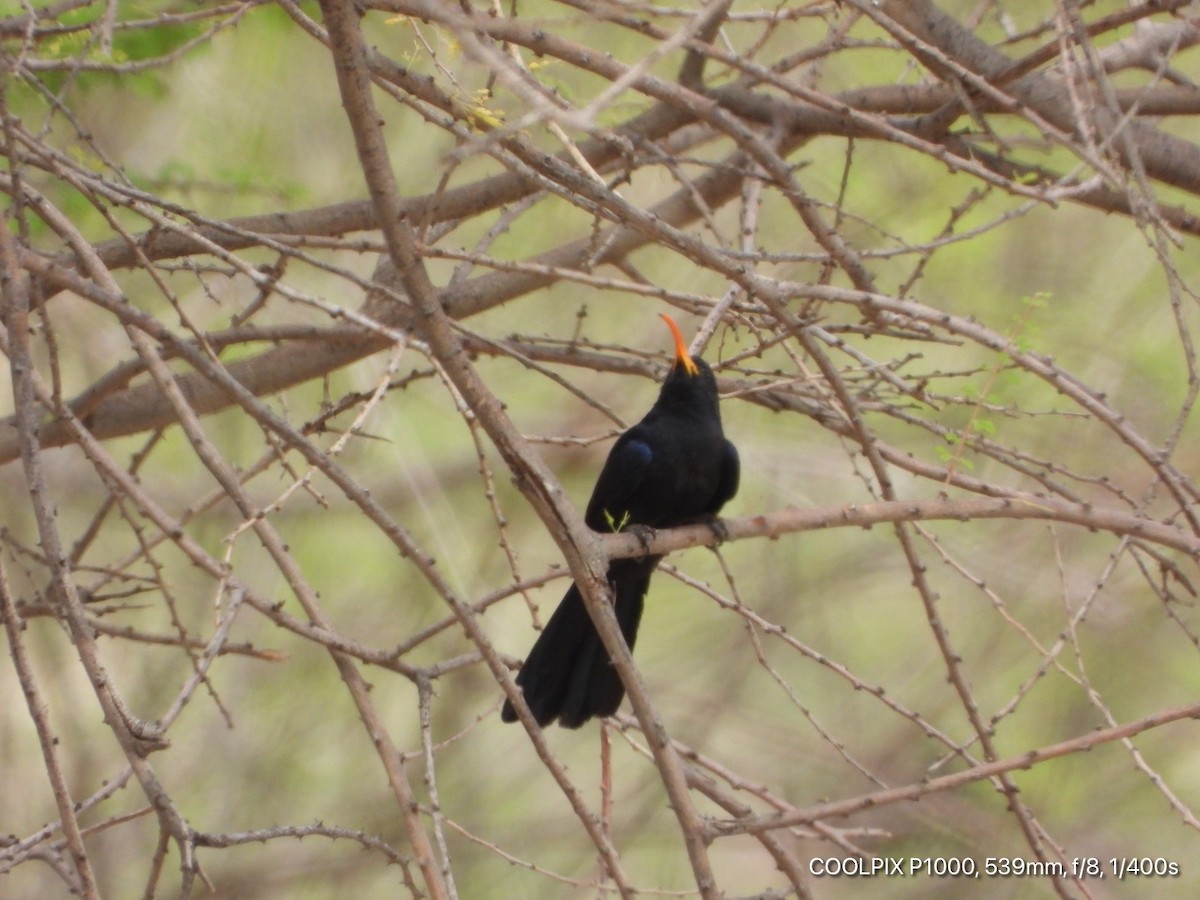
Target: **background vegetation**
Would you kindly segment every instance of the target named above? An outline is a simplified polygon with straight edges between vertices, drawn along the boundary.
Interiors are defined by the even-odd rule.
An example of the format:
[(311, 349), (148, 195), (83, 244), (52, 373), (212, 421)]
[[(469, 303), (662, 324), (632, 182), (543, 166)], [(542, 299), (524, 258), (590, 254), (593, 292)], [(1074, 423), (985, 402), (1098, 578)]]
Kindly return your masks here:
[[(1200, 629), (1194, 600), (1200, 544), (1200, 434), (1196, 428), (1200, 157), (1197, 8), (1190, 2), (714, 2), (675, 7), (634, 2), (234, 2), (31, 0), (0, 15), (3, 349), (13, 402), (0, 426), (0, 600), (9, 658), (0, 685), (0, 893), (6, 897), (783, 896), (1187, 896), (1196, 886)], [(573, 574), (612, 633), (599, 579), (608, 555), (641, 552), (631, 535), (591, 536), (578, 515), (612, 438), (649, 408), (670, 351), (661, 311), (675, 315), (719, 374), (726, 431), (740, 448), (744, 478), (719, 549), (671, 553), (654, 580), (634, 666), (614, 647), (631, 699), (616, 718), (575, 731), (500, 724), (498, 711), (515, 669)], [(981, 878), (817, 878), (813, 860), (970, 860)], [(714, 541), (706, 527), (659, 533), (654, 548), (675, 552)], [(981, 877), (995, 856), (1026, 877)], [(1075, 859), (1093, 860), (1106, 877), (1080, 878)], [(1135, 877), (1114, 877), (1125, 859), (1142, 859)]]

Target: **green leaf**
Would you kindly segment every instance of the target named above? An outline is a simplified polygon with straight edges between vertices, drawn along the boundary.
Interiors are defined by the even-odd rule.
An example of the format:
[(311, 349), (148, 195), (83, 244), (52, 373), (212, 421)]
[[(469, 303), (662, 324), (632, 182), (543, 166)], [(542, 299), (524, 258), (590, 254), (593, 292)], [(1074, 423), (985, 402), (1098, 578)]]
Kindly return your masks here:
[(629, 523), (630, 515), (629, 511), (624, 512), (620, 520), (616, 521), (612, 515), (606, 508), (602, 510), (606, 522), (612, 532), (618, 533)]

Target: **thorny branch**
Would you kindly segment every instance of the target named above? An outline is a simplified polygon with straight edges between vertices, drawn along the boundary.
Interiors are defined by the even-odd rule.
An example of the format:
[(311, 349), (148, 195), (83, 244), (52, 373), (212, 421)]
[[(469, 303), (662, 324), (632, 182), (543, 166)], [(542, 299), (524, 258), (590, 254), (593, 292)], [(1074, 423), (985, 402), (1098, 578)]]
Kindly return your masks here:
[[(1073, 857), (1195, 853), (1197, 798), (1172, 764), (1197, 709), (1185, 690), (1200, 650), (1194, 603), (1200, 544), (1195, 333), (1200, 302), (1196, 65), (1200, 19), (1192, 2), (978, 5), (968, 14), (938, 2), (659, 5), (571, 0), (536, 5), (324, 0), (319, 21), (292, 0), (133, 12), (98, 0), (67, 0), (0, 18), (3, 349), (15, 401), (0, 425), (0, 599), (15, 676), (4, 733), (27, 735), (24, 755), (5, 761), (33, 810), (0, 849), (0, 873), (43, 872), (82, 897), (121, 893), (102, 835), (118, 834), (145, 896), (163, 894), (172, 847), (183, 897), (199, 878), (222, 890), (242, 849), (353, 844), (371, 851), (360, 891), (450, 897), (477, 892), (501, 860), (516, 896), (545, 880), (590, 891), (820, 895), (805, 862), (814, 855), (885, 856), (895, 838), (960, 857), (993, 846), (1037, 862), (1061, 896), (1089, 896)], [(747, 474), (728, 521), (649, 535), (593, 535), (578, 514), (603, 446), (575, 468), (576, 449), (604, 442), (640, 415), (664, 369), (653, 315), (668, 306), (697, 329)], [(591, 774), (591, 739), (500, 726), (495, 711), (531, 632), (561, 588), (560, 563), (582, 588), (635, 712)], [(168, 121), (171, 92), (242, 41), (274, 41), (323, 85), (259, 111), (263, 132), (296, 126), (311, 143), (300, 161), (203, 134), (212, 159), (158, 165), (149, 129), (135, 154), (112, 98)], [(693, 553), (658, 577), (636, 663), (607, 605), (607, 559), (720, 544), (717, 566)], [(1097, 797), (1120, 786), (1129, 817), (1101, 839), (1064, 820), (1099, 821), (1086, 799), (1067, 800), (1026, 776), (1056, 766)], [(333, 790), (326, 770), (307, 792), (258, 778), (260, 755), (283, 773), (335, 745), (356, 783)], [(234, 820), (203, 784), (211, 746), (230, 793), (263, 790), (263, 818)], [(672, 850), (650, 868), (633, 851), (639, 840)], [(223, 128), (241, 98), (219, 93)], [(283, 170), (306, 190), (272, 190)], [(292, 747), (271, 732), (317, 734)], [(152, 809), (158, 833), (134, 831)]]

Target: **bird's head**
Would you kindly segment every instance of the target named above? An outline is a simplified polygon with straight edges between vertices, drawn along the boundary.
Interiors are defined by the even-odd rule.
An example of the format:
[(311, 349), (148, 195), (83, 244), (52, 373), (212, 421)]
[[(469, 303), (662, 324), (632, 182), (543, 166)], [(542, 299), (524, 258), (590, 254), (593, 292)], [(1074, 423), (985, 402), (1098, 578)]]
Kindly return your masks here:
[(660, 400), (674, 405), (687, 404), (711, 413), (715, 410), (718, 398), (716, 380), (707, 363), (700, 358), (691, 356), (678, 326), (671, 317), (665, 314), (659, 314), (672, 332), (675, 344), (675, 361), (663, 385)]

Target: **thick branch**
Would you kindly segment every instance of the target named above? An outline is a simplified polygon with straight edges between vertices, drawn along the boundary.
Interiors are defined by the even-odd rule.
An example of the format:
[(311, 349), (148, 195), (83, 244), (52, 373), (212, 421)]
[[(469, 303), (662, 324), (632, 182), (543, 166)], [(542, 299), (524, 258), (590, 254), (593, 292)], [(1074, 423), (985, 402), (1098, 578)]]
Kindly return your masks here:
[(1182, 552), (1200, 563), (1200, 536), (1175, 527), (1125, 512), (1048, 497), (1015, 492), (1005, 497), (936, 498), (884, 501), (812, 509), (788, 508), (776, 511), (721, 520), (719, 533), (706, 523), (663, 530), (648, 537), (630, 534), (610, 534), (603, 537), (606, 554), (613, 558), (663, 555), (687, 548), (755, 538), (774, 539), (785, 534), (846, 527), (866, 528), (885, 523), (946, 520), (961, 522), (1002, 519), (1055, 521), (1133, 538)]

